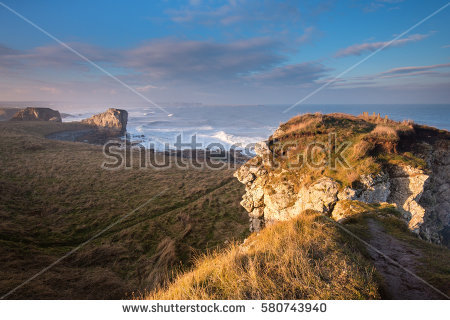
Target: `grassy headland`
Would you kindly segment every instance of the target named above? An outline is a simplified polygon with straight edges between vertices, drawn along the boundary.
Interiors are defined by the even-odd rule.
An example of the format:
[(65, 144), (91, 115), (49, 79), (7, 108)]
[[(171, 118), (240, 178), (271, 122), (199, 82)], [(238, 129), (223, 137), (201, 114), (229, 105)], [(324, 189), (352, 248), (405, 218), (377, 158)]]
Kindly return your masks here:
[(63, 261), (12, 294), (7, 298), (24, 299), (77, 299), (124, 298), (133, 291), (149, 289), (171, 277), (172, 271), (188, 267), (193, 257), (206, 250), (222, 246), (226, 240), (243, 239), (247, 234), (247, 214), (239, 203), (244, 188), (232, 177), (232, 170), (184, 169), (172, 168), (160, 171), (134, 168), (109, 171), (101, 168), (104, 158), (101, 147), (87, 144), (49, 140), (43, 137), (53, 132), (84, 129), (84, 125), (73, 123), (36, 122), (0, 122), (0, 253), (2, 257), (0, 264), (0, 286), (5, 294), (39, 271), (148, 200), (154, 198), (146, 205)]

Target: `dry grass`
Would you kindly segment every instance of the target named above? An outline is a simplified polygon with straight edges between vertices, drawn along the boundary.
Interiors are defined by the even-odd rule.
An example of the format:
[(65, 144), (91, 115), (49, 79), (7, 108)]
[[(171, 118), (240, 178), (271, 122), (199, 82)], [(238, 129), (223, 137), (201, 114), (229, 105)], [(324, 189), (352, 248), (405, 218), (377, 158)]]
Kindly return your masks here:
[(76, 129), (78, 125), (37, 122), (0, 122), (0, 256), (0, 286), (2, 294), (7, 292), (107, 226), (163, 190), (165, 193), (82, 249), (10, 296), (16, 299), (98, 299), (123, 298), (132, 291), (150, 289), (157, 283), (164, 282), (174, 270), (190, 266), (192, 257), (199, 252), (223, 246), (226, 240), (243, 239), (248, 233), (248, 215), (239, 203), (244, 190), (242, 185), (233, 178), (231, 170), (170, 169), (163, 171), (133, 169), (114, 171), (103, 170), (100, 166), (104, 160), (101, 147), (86, 144), (47, 140), (41, 136), (56, 131)]
[[(280, 125), (280, 130), (282, 134), (270, 139), (271, 147), (274, 152), (274, 159), (279, 164), (278, 171), (288, 170), (295, 185), (300, 184), (306, 186), (321, 176), (326, 175), (340, 182), (342, 186), (350, 186), (363, 174), (377, 174), (386, 163), (407, 164), (415, 167), (424, 168), (424, 162), (417, 154), (421, 152), (414, 145), (420, 141), (429, 142), (429, 131), (438, 133), (437, 129), (429, 129), (426, 134), (422, 126), (415, 125), (409, 121), (398, 122), (377, 114), (370, 116), (366, 113), (356, 116), (341, 113), (325, 114), (316, 113), (299, 115)], [(343, 143), (348, 143), (349, 147), (341, 153), (349, 166), (344, 166), (341, 162), (337, 162), (335, 167), (331, 166), (332, 162), (327, 162), (320, 167), (308, 165), (307, 160), (316, 164), (329, 159), (327, 150), (315, 149), (308, 154), (308, 148), (313, 144), (318, 145), (329, 146), (330, 133), (336, 137), (336, 149)], [(443, 134), (442, 139), (447, 138)], [(432, 136), (438, 134), (433, 132)]]
[(375, 128), (371, 133), (373, 135), (386, 137), (391, 139), (395, 139), (395, 140), (399, 139), (399, 136), (397, 130), (394, 128), (389, 126), (383, 125), (378, 124)]
[(331, 223), (315, 212), (306, 212), (292, 220), (267, 227), (258, 234), (252, 234), (243, 245), (234, 244), (225, 250), (208, 254), (198, 259), (193, 270), (179, 276), (166, 288), (145, 294), (140, 298), (151, 299), (374, 299), (379, 298), (377, 285), (374, 277), (373, 268), (368, 264), (355, 246)]
[(305, 130), (310, 129), (314, 126), (321, 122), (321, 118), (319, 117), (317, 118), (312, 118), (304, 121), (294, 122), (294, 124), (288, 125), (290, 126), (286, 129), (285, 134), (288, 134), (294, 132), (300, 132)]

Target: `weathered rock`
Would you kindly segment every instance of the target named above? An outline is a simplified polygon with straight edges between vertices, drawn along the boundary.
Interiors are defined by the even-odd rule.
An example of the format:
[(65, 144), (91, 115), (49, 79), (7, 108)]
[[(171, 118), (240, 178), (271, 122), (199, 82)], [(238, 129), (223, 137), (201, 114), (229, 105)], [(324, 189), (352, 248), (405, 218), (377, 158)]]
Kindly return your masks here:
[(345, 187), (344, 189), (339, 192), (337, 196), (339, 200), (353, 200), (357, 199), (357, 194), (356, 190), (349, 187)]
[(95, 115), (90, 118), (82, 120), (81, 122), (87, 124), (95, 126), (101, 128), (109, 129), (118, 131), (122, 133), (126, 131), (126, 127), (128, 118), (128, 113), (126, 110), (111, 108), (105, 112)]
[(9, 120), (14, 121), (48, 121), (61, 122), (61, 116), (59, 112), (55, 110), (48, 108), (41, 108), (27, 107), (27, 108), (20, 110)]
[(239, 168), (239, 169), (235, 171), (234, 176), (235, 177), (242, 183), (246, 185), (249, 183), (250, 183), (256, 178), (255, 174), (251, 172), (249, 166), (245, 165), (244, 165)]
[(261, 157), (267, 156), (270, 155), (271, 152), (268, 145), (266, 141), (261, 141), (257, 143), (256, 143), (254, 147), (254, 150), (257, 155)]
[(424, 218), (425, 210), (418, 202), (422, 195), (425, 183), (429, 177), (422, 170), (416, 169), (410, 166), (394, 166), (390, 169), (391, 191), (388, 202), (397, 204), (397, 208), (402, 212), (407, 220), (409, 220), (409, 228), (414, 232), (418, 234)]
[(284, 182), (285, 183), (280, 183), (270, 187), (270, 189), (265, 188), (264, 197), (264, 219), (269, 222), (273, 221), (282, 220), (286, 220), (291, 218), (291, 213), (286, 209), (294, 205), (296, 198), (295, 192), (292, 184)]
[(420, 226), (419, 233), (421, 237), (430, 241), (437, 243), (441, 243), (450, 247), (450, 159), (449, 146), (450, 142), (447, 140), (436, 145), (428, 154), (427, 162), (430, 169), (430, 176), (425, 182), (423, 191), (420, 198), (415, 200), (419, 205), (425, 209), (425, 213), (423, 217), (423, 222)]
[(255, 218), (251, 218), (249, 219), (250, 223), (250, 228), (249, 228), (251, 232), (257, 232), (261, 230), (264, 226), (265, 225), (264, 220)]
[(243, 197), (243, 200), (240, 202), (241, 206), (245, 208), (247, 212), (251, 212), (252, 211), (254, 207), (253, 206), (252, 196), (248, 193), (245, 193)]
[(381, 172), (375, 176), (369, 175), (364, 175), (360, 177), (360, 180), (362, 187), (359, 191), (357, 190), (355, 191), (358, 196), (354, 199), (369, 203), (373, 203), (386, 202), (387, 199), (390, 193), (390, 186), (389, 175), (383, 172)]
[(308, 188), (302, 188), (298, 195), (298, 203), (299, 213), (305, 210), (309, 209), (324, 213), (330, 213), (338, 199), (337, 194), (338, 196), (339, 186), (337, 182), (330, 178), (325, 177), (320, 179), (313, 184)]
[(250, 217), (253, 218), (257, 218), (257, 219), (262, 217), (264, 213), (264, 211), (263, 207), (255, 207), (257, 208), (253, 208), (253, 209), (249, 214)]

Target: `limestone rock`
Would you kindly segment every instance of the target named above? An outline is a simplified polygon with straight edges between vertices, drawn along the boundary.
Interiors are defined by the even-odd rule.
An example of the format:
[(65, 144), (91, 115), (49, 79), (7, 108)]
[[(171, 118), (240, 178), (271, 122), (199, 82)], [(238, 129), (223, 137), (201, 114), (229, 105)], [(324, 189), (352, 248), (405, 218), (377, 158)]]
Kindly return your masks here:
[(254, 149), (255, 153), (259, 156), (262, 157), (270, 155), (271, 152), (268, 145), (266, 141), (263, 141), (256, 143)]
[(308, 210), (309, 209), (324, 213), (330, 213), (335, 203), (338, 199), (339, 184), (335, 181), (333, 179), (324, 177), (320, 179), (313, 184), (308, 188), (302, 188), (300, 192), (297, 200), (300, 211)]
[(362, 189), (357, 198), (355, 199), (365, 202), (369, 203), (373, 203), (386, 202), (387, 199), (390, 193), (390, 186), (389, 175), (383, 172), (382, 172), (374, 176), (372, 175), (364, 175), (360, 177), (360, 181), (362, 185)]
[(339, 192), (337, 196), (339, 200), (354, 200), (357, 198), (357, 194), (356, 190), (349, 187), (345, 187), (344, 189)]
[(61, 116), (59, 112), (55, 110), (48, 108), (41, 108), (27, 107), (27, 108), (20, 110), (9, 120), (14, 121), (48, 121), (61, 122)]
[(296, 198), (292, 184), (288, 183), (280, 183), (274, 186), (271, 186), (271, 189), (265, 189), (264, 198), (264, 219), (269, 221), (286, 220), (290, 218), (290, 214), (286, 210), (287, 208), (292, 206), (295, 202)]
[(409, 228), (414, 232), (419, 233), (419, 229), (423, 222), (425, 211), (425, 209), (418, 203), (423, 193), (425, 182), (428, 180), (429, 176), (425, 174), (422, 170), (416, 169), (410, 166), (394, 166), (390, 169), (391, 191), (388, 202), (396, 204), (398, 208), (404, 215), (407, 220), (409, 220)]

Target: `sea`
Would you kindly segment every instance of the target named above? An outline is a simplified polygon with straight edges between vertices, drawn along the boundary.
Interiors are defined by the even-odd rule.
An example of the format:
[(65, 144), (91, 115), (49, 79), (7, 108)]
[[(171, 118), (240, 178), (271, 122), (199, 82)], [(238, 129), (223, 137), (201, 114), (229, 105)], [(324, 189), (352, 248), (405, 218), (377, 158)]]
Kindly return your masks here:
[[(60, 106), (56, 103), (47, 106), (71, 115), (63, 118), (63, 122), (77, 121), (103, 111), (110, 107), (120, 108), (128, 111), (129, 115), (127, 130), (133, 139), (151, 143), (155, 149), (162, 149), (168, 144), (172, 147), (177, 141), (177, 137), (181, 143), (191, 143), (194, 136), (199, 148), (204, 148), (211, 144), (219, 143), (227, 148), (233, 145), (246, 145), (267, 139), (276, 129), (280, 124), (299, 114), (319, 112), (324, 113), (340, 112), (358, 115), (364, 112), (380, 114), (394, 120), (412, 120), (416, 123), (423, 124), (443, 129), (450, 130), (450, 104), (412, 104), (404, 105), (400, 104), (390, 105), (386, 104), (348, 105), (339, 104), (333, 105), (315, 105), (311, 104), (299, 105), (286, 112), (284, 112), (290, 105), (251, 105), (233, 106), (183, 105), (165, 106), (163, 111), (152, 106), (133, 106), (121, 105), (90, 108), (84, 107), (76, 109)], [(22, 107), (31, 105), (21, 105)]]

